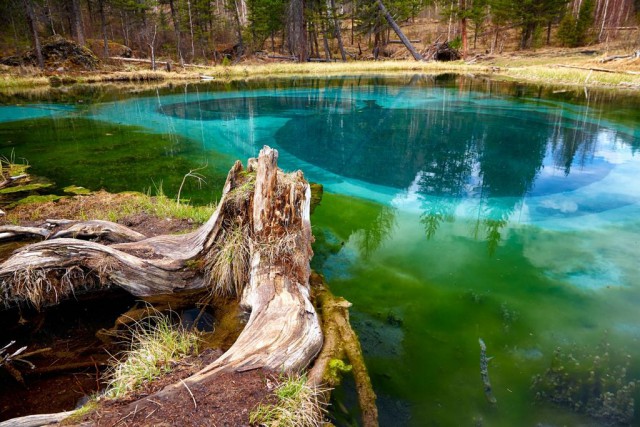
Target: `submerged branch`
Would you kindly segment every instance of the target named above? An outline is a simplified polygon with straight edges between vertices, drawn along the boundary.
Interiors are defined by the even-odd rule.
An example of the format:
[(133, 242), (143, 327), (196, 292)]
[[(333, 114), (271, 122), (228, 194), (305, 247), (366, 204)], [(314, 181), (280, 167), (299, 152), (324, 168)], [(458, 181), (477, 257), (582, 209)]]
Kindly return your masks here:
[(479, 338), (480, 352), (480, 371), (483, 384), (484, 392), (488, 402), (493, 406), (497, 405), (497, 401), (493, 393), (488, 371), (488, 363), (490, 359), (486, 357), (486, 346), (482, 338)]

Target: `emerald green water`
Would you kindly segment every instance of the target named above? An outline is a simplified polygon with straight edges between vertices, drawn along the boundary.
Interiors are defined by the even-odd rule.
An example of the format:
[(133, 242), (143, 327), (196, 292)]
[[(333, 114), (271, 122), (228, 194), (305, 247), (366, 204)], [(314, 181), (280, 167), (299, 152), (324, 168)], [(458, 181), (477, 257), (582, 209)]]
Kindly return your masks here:
[[(536, 398), (531, 378), (548, 370), (558, 347), (570, 362), (563, 385), (572, 385), (592, 369), (620, 380), (609, 391), (618, 392), (631, 381), (640, 380), (640, 321), (636, 313), (640, 298), (640, 213), (639, 96), (610, 92), (563, 91), (450, 76), (410, 76), (395, 78), (353, 78), (187, 86), (138, 94), (83, 98), (83, 104), (59, 104), (57, 95), (21, 106), (0, 105), (0, 155), (28, 158), (33, 170), (63, 186), (71, 183), (114, 191), (149, 189), (161, 181), (164, 191), (174, 196), (185, 172), (206, 165), (207, 187), (199, 189), (192, 182), (187, 195), (200, 204), (214, 200), (233, 159), (255, 156), (264, 143), (279, 149), (281, 166), (287, 170), (302, 169), (309, 179), (325, 184), (325, 197), (312, 218), (316, 238), (313, 267), (324, 273), (334, 292), (352, 301), (352, 321), (361, 338), (379, 404), (381, 426), (530, 425), (605, 425), (620, 418), (596, 418), (606, 410), (572, 411), (567, 405)], [(489, 373), (498, 405), (492, 408), (483, 395), (478, 338), (485, 340), (490, 358)], [(338, 424), (347, 424), (357, 415), (334, 409)], [(353, 412), (351, 390), (347, 387), (337, 393)], [(627, 423), (639, 424), (639, 416), (627, 417)], [(587, 400), (585, 388), (573, 397)], [(594, 368), (594, 355), (600, 355), (600, 368)]]

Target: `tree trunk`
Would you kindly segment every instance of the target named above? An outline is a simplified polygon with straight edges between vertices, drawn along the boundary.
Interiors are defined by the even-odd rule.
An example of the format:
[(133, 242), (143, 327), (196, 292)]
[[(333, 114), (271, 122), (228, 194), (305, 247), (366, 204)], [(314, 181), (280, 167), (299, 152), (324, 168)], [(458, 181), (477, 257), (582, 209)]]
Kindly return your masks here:
[(380, 11), (382, 12), (390, 26), (391, 26), (402, 42), (412, 55), (416, 61), (420, 61), (424, 59), (422, 57), (413, 46), (409, 40), (404, 34), (393, 18), (384, 5), (381, 0), (376, 0), (376, 3)]
[(37, 24), (34, 10), (32, 0), (22, 0), (25, 8), (27, 20), (31, 34), (33, 44), (36, 55), (38, 66), (42, 69), (44, 69), (44, 61), (41, 49), (40, 39), (38, 33), (37, 28)]
[(188, 12), (190, 30), (191, 42), (191, 56), (190, 61), (194, 62), (195, 54), (194, 35), (193, 26), (193, 22), (191, 8), (191, 4), (190, 0), (187, 0)]
[(181, 34), (179, 21), (175, 7), (174, 0), (169, 0), (170, 10), (174, 27), (175, 34), (176, 38), (176, 44), (177, 52), (180, 64), (180, 66), (184, 68), (184, 60), (182, 52)]
[(289, 4), (288, 19), (288, 29), (287, 33), (289, 41), (289, 48), (292, 54), (297, 58), (298, 62), (306, 62), (308, 58), (306, 31), (306, 21), (304, 13), (305, 5), (304, 0), (290, 0)]
[(109, 57), (108, 39), (107, 35), (106, 18), (104, 8), (104, 0), (99, 0), (99, 10), (101, 21), (101, 27), (103, 38), (103, 45), (104, 43), (103, 51), (104, 57), (107, 58)]
[[(337, 18), (336, 11), (335, 0), (330, 0), (331, 15), (334, 25), (334, 30), (335, 36), (337, 40), (341, 55), (342, 61), (346, 63), (346, 54), (343, 43), (342, 39), (340, 23), (339, 19)], [(353, 39), (352, 42), (353, 45)]]
[[(323, 45), (325, 53), (325, 57), (329, 62), (332, 58), (332, 57), (328, 40), (328, 37), (326, 28), (326, 24), (323, 19), (321, 22), (323, 39)], [(318, 57), (320, 56), (318, 52)]]
[(241, 57), (244, 53), (244, 44), (242, 34), (242, 28), (240, 15), (240, 11), (238, 3), (238, 0), (234, 0), (235, 14), (236, 28), (238, 40), (238, 57)]
[(85, 39), (83, 25), (81, 9), (79, 2), (79, 0), (71, 0), (71, 8), (73, 31), (77, 43), (81, 46), (85, 46)]
[(468, 54), (468, 44), (467, 29), (466, 6), (466, 0), (459, 0), (459, 9), (461, 14), (460, 23), (460, 29), (462, 45), (462, 55), (463, 59), (466, 59)]

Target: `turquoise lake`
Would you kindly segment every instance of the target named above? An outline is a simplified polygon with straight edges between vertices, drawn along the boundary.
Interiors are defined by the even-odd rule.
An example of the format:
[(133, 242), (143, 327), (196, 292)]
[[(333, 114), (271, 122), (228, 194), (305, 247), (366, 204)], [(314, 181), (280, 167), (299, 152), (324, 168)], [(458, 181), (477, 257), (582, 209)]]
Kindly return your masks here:
[[(302, 169), (308, 180), (324, 184), (325, 196), (311, 218), (315, 236), (313, 268), (324, 274), (333, 291), (352, 302), (351, 319), (361, 341), (378, 399), (381, 426), (558, 426), (640, 424), (633, 406), (640, 396), (633, 383), (640, 380), (640, 180), (640, 96), (631, 93), (539, 87), (458, 76), (355, 77), (196, 84), (128, 92), (119, 89), (60, 91), (29, 97), (0, 97), (0, 155), (29, 160), (31, 172), (55, 182), (55, 190), (71, 184), (112, 191), (162, 191), (174, 197), (185, 173), (197, 168), (207, 177), (203, 188), (190, 181), (184, 193), (196, 204), (215, 202), (232, 161), (256, 156), (263, 144), (279, 149), (279, 166), (288, 171)], [(356, 425), (357, 415), (350, 381), (335, 393), (339, 402), (332, 409), (337, 425)], [(487, 344), (488, 369), (497, 406), (487, 403), (480, 374), (480, 337)]]

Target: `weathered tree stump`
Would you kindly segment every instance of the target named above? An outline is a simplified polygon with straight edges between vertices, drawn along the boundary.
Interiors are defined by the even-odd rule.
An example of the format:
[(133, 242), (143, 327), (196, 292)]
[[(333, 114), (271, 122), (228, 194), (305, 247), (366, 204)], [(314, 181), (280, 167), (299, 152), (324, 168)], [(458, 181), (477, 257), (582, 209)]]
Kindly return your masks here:
[[(324, 373), (332, 359), (346, 357), (353, 365), (363, 413), (363, 423), (367, 426), (377, 426), (375, 399), (356, 337), (348, 323), (348, 302), (333, 298), (320, 282), (316, 284), (318, 301), (325, 315), (324, 327), (327, 338), (325, 345), (319, 319), (310, 297), (310, 266), (312, 235), (310, 221), (311, 190), (301, 171), (285, 175), (277, 166), (278, 151), (265, 146), (257, 159), (249, 159), (247, 168), (237, 161), (228, 174), (220, 204), (205, 225), (188, 234), (159, 236), (147, 238), (123, 226), (105, 221), (89, 221), (85, 222), (50, 220), (40, 229), (31, 227), (0, 227), (0, 235), (42, 237), (47, 240), (22, 247), (0, 266), (0, 304), (7, 306), (28, 303), (40, 307), (58, 303), (61, 299), (102, 287), (119, 286), (136, 296), (147, 298), (164, 297), (193, 297), (194, 292), (240, 298), (240, 305), (250, 313), (248, 322), (233, 345), (216, 360), (192, 376), (130, 404), (131, 413), (152, 414), (160, 403), (184, 397), (185, 391), (198, 391), (215, 381), (216, 374), (229, 371), (242, 372), (255, 369), (263, 369), (280, 373), (298, 373), (304, 369), (323, 351), (309, 374), (309, 382), (316, 387), (325, 382)], [(99, 239), (102, 243), (80, 239)]]
[[(56, 233), (45, 241), (25, 246), (0, 265), (0, 301), (7, 306), (28, 302), (38, 307), (55, 303), (78, 292), (109, 286), (119, 286), (136, 296), (143, 297), (166, 294), (174, 294), (201, 289), (205, 292), (238, 295), (242, 306), (251, 312), (248, 323), (236, 342), (215, 364), (204, 369), (198, 377), (226, 369), (246, 370), (261, 367), (274, 370), (296, 371), (306, 367), (322, 347), (322, 334), (317, 315), (309, 299), (309, 260), (311, 256), (310, 188), (300, 171), (287, 175), (277, 168), (277, 151), (265, 146), (257, 159), (250, 159), (246, 171), (238, 161), (228, 174), (220, 203), (208, 222), (192, 233), (146, 238), (122, 226), (106, 222), (73, 223), (70, 229)], [(93, 237), (130, 242), (110, 245), (66, 237)]]

